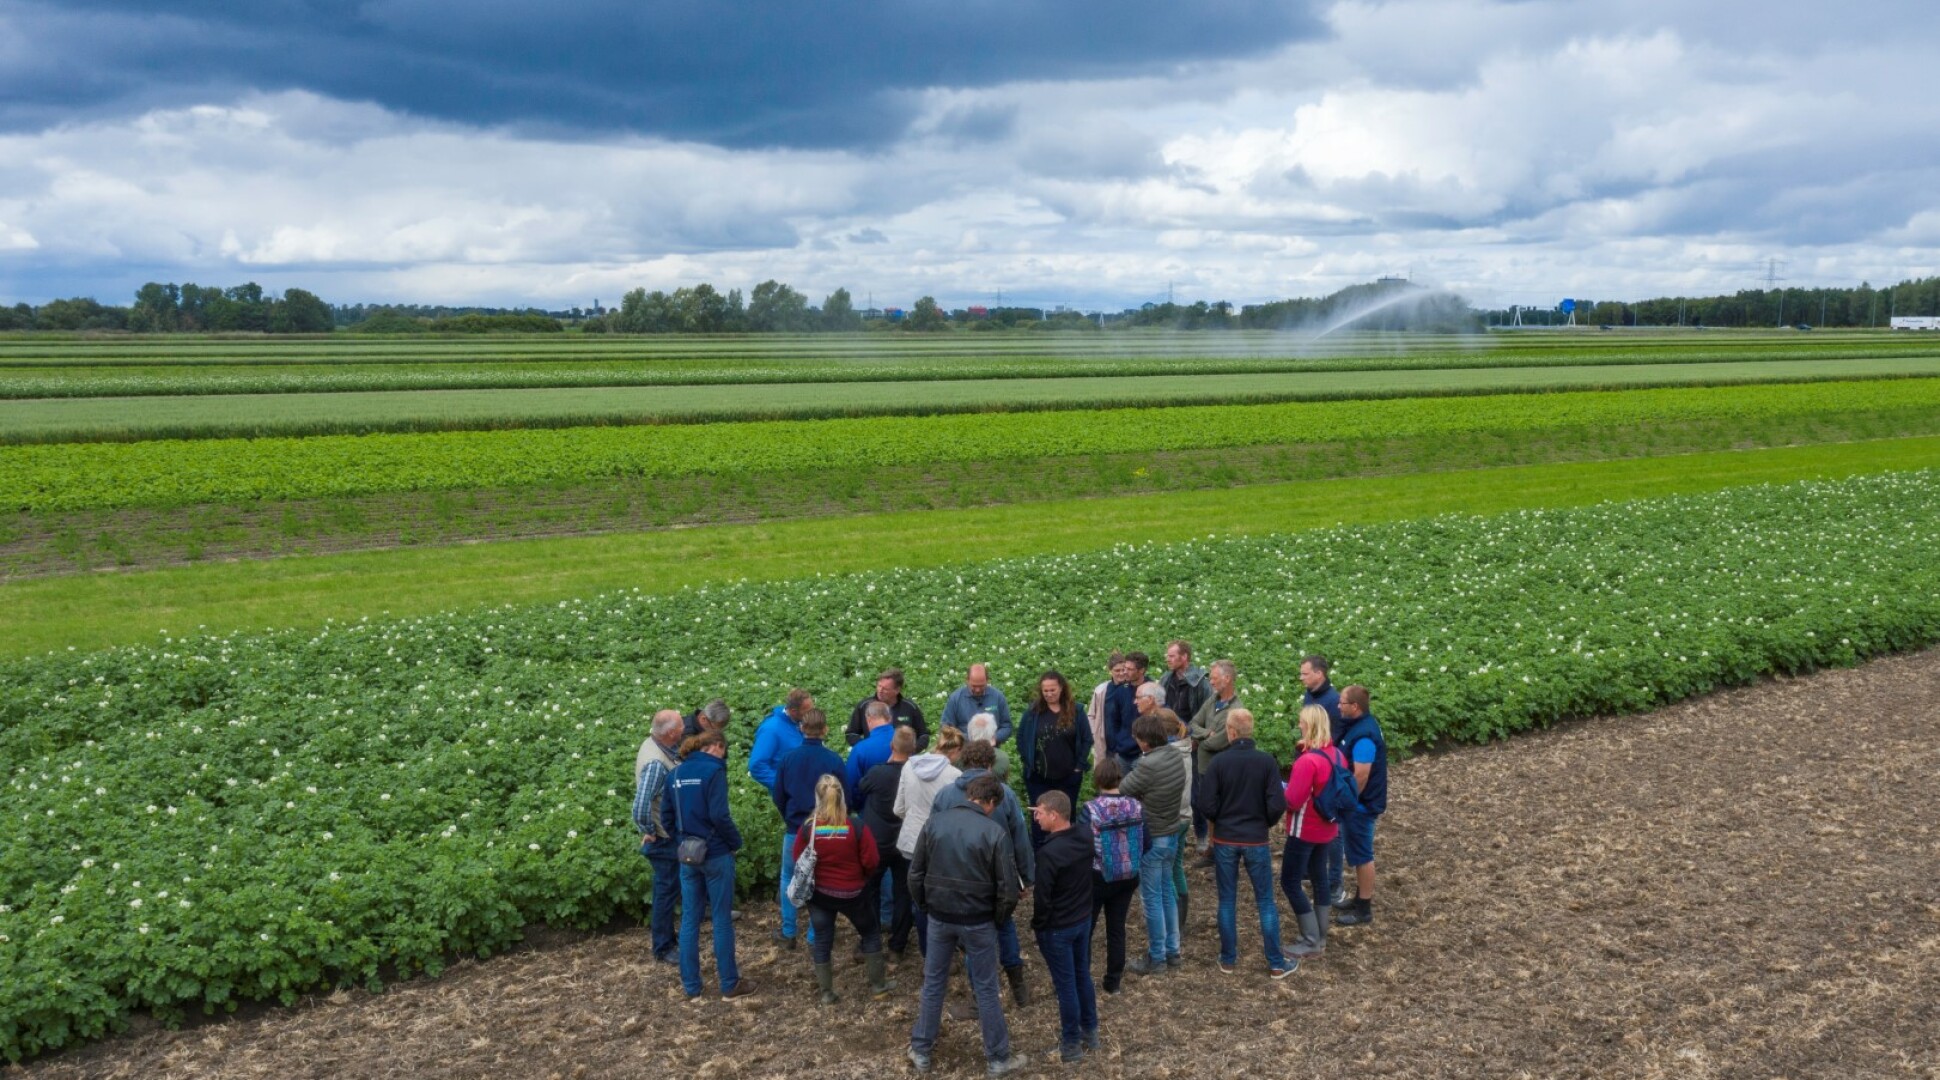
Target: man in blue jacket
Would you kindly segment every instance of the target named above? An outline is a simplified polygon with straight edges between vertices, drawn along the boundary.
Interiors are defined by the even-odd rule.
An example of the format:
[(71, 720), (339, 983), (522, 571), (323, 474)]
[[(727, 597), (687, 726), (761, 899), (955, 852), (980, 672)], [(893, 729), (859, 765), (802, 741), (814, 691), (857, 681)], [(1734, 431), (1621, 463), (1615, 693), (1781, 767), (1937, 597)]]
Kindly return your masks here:
[(796, 944), (797, 910), (788, 899), (788, 891), (794, 875), (794, 860), (790, 857), (793, 838), (815, 811), (817, 783), (825, 775), (844, 776), (844, 761), (824, 744), (828, 723), (822, 711), (811, 707), (802, 714), (799, 727), (802, 743), (783, 756), (779, 764), (772, 799), (784, 822), (780, 895), (781, 925), (773, 936), (790, 949)]
[(702, 991), (699, 948), (700, 914), (705, 905), (712, 913), (714, 955), (721, 998), (728, 1001), (754, 993), (753, 983), (740, 977), (736, 961), (731, 903), (735, 874), (735, 855), (743, 841), (730, 813), (725, 767), (726, 745), (720, 734), (708, 732), (694, 738), (690, 752), (671, 773), (661, 810), (661, 833), (675, 838), (676, 846), (691, 838), (705, 841), (706, 859), (700, 866), (681, 863), (682, 911), (679, 938), (679, 961), (683, 988), (689, 1000), (697, 999)]
[(1342, 817), (1339, 830), (1344, 840), (1346, 864), (1355, 870), (1357, 896), (1336, 905), (1335, 924), (1344, 926), (1371, 925), (1373, 918), (1371, 905), (1375, 886), (1374, 839), (1376, 821), (1387, 807), (1387, 751), (1384, 735), (1376, 717), (1369, 712), (1369, 693), (1363, 686), (1353, 685), (1341, 690), (1341, 712), (1348, 729), (1339, 747), (1351, 765), (1360, 797), (1358, 806)]
[[(748, 763), (748, 773), (774, 797), (776, 793), (779, 765), (784, 756), (802, 744), (801, 717), (814, 706), (814, 698), (805, 689), (791, 689), (783, 703), (775, 706), (757, 728)], [(796, 927), (794, 907), (787, 900), (787, 883), (792, 879), (791, 834), (783, 833), (780, 848), (781, 884), (778, 890), (778, 901), (783, 918), (782, 930), (777, 932), (777, 937), (785, 937), (792, 945)]]
[(870, 770), (890, 759), (895, 728), (893, 715), (888, 706), (879, 701), (871, 701), (865, 708), (866, 737), (852, 747), (846, 765), (846, 788), (849, 811), (859, 816), (864, 812), (866, 798), (861, 791), (861, 782)]

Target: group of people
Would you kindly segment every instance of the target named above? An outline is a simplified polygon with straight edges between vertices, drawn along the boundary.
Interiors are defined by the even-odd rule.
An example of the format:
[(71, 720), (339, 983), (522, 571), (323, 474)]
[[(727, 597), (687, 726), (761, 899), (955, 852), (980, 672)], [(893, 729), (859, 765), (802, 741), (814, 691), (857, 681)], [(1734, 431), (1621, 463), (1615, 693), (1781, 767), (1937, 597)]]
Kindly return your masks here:
[[(1387, 746), (1364, 687), (1333, 688), (1324, 656), (1303, 658), (1297, 748), (1288, 768), (1254, 744), (1256, 715), (1242, 703), (1232, 660), (1195, 667), (1188, 641), (1169, 642), (1158, 679), (1144, 653), (1114, 654), (1086, 709), (1057, 670), (1043, 673), (1019, 717), (979, 663), (947, 698), (935, 735), (895, 668), (878, 676), (876, 693), (855, 705), (844, 730), (847, 758), (829, 746), (829, 720), (807, 690), (795, 689), (761, 721), (746, 765), (781, 817), (778, 943), (791, 950), (805, 937), (822, 1003), (837, 1003), (833, 942), (839, 921), (852, 925), (869, 994), (879, 999), (892, 993), (885, 954), (903, 957), (912, 936), (923, 959), (923, 981), (907, 1054), (918, 1071), (928, 1071), (956, 958), (967, 970), (990, 1076), (1004, 1075), (1024, 1063), (1011, 1045), (1000, 994), (1005, 981), (1018, 1007), (1031, 1001), (1015, 914), (1022, 898), (1031, 898), (1030, 925), (1059, 1006), (1059, 1060), (1074, 1063), (1099, 1044), (1091, 939), (1102, 920), (1106, 939), (1105, 992), (1118, 993), (1126, 973), (1153, 978), (1182, 968), (1181, 928), (1188, 909), (1188, 845), (1214, 871), (1221, 973), (1238, 972), (1238, 892), (1243, 872), (1258, 910), (1268, 978), (1283, 979), (1324, 949), (1330, 926), (1373, 922), (1375, 824), (1387, 805)], [(652, 874), (651, 942), (656, 960), (677, 965), (689, 1000), (701, 997), (700, 926), (710, 919), (719, 994), (730, 1000), (755, 992), (736, 967), (732, 891), (741, 837), (729, 810), (725, 766), (728, 707), (718, 699), (693, 712), (659, 711), (637, 757), (633, 815)], [(1298, 923), (1298, 937), (1285, 945), (1271, 876), (1274, 841), (1283, 851), (1279, 884)], [(1125, 930), (1134, 897), (1145, 914), (1146, 948), (1128, 961)], [(1020, 770), (1025, 801), (1008, 781)], [(1087, 772), (1094, 794), (1080, 798)]]

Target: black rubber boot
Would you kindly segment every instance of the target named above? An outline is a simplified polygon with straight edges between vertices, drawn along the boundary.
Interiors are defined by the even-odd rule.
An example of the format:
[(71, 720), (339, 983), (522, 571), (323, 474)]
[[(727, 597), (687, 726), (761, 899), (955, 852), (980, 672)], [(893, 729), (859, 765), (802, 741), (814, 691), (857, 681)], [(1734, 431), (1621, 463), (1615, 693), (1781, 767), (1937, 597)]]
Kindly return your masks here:
[(1374, 920), (1370, 899), (1357, 898), (1351, 908), (1338, 914), (1334, 921), (1341, 926), (1364, 926), (1371, 925)]
[(1005, 974), (1007, 978), (1012, 992), (1014, 1004), (1020, 1008), (1028, 1006), (1031, 1002), (1031, 997), (1028, 984), (1025, 979), (1023, 966), (1021, 965), (1005, 969)]

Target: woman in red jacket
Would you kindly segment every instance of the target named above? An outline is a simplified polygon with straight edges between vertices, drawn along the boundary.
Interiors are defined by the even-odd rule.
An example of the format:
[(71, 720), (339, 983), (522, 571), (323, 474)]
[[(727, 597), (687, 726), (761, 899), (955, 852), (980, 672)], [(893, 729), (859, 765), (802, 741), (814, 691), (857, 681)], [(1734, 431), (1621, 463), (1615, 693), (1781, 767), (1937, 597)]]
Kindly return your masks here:
[[(1325, 787), (1334, 769), (1349, 767), (1331, 741), (1331, 721), (1326, 711), (1316, 704), (1302, 708), (1297, 718), (1301, 736), (1286, 788), (1288, 837), (1283, 854), (1281, 887), (1297, 917), (1302, 936), (1286, 950), (1288, 956), (1305, 958), (1322, 954), (1329, 918), (1327, 851), (1338, 832), (1339, 824), (1326, 820), (1314, 806), (1314, 796)], [(1302, 878), (1312, 883), (1315, 898), (1310, 904), (1301, 886)]]
[(871, 831), (847, 811), (843, 779), (831, 774), (822, 776), (816, 785), (816, 810), (796, 834), (791, 849), (791, 859), (799, 859), (809, 843), (815, 847), (814, 890), (808, 906), (812, 929), (811, 948), (815, 974), (823, 1005), (838, 1002), (833, 985), (832, 945), (837, 915), (845, 916), (860, 936), (871, 991), (876, 1000), (886, 997), (894, 988), (886, 979), (879, 918), (879, 853)]

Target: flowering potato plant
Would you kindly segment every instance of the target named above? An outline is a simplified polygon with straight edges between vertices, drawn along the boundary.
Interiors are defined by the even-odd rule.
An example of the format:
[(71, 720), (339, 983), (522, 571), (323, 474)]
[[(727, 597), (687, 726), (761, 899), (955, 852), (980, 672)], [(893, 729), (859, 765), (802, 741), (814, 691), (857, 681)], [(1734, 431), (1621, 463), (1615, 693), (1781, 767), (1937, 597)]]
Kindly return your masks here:
[(438, 967), (450, 953), (485, 955), (513, 943), (528, 923), (592, 926), (644, 912), (648, 875), (629, 816), (635, 753), (652, 710), (724, 696), (731, 705), (733, 808), (750, 844), (738, 868), (744, 888), (773, 873), (779, 827), (765, 794), (745, 775), (746, 752), (759, 717), (795, 685), (810, 688), (838, 723), (892, 663), (933, 719), (968, 662), (986, 662), (1017, 708), (1039, 672), (1056, 666), (1087, 689), (1114, 647), (1157, 651), (1172, 636), (1192, 639), (1202, 661), (1232, 656), (1266, 750), (1289, 754), (1300, 655), (1320, 650), (1336, 660), (1336, 684), (1363, 683), (1398, 751), (1444, 739), (1488, 740), (1564, 717), (1637, 710), (1723, 685), (1920, 646), (1940, 636), (1940, 474), (1917, 472), (1592, 507), (1111, 549), (1094, 553), (649, 594), (623, 591), (557, 603), (47, 655), (0, 665), (0, 1053), (15, 1059), (108, 1031), (135, 1007), (178, 1013)]

